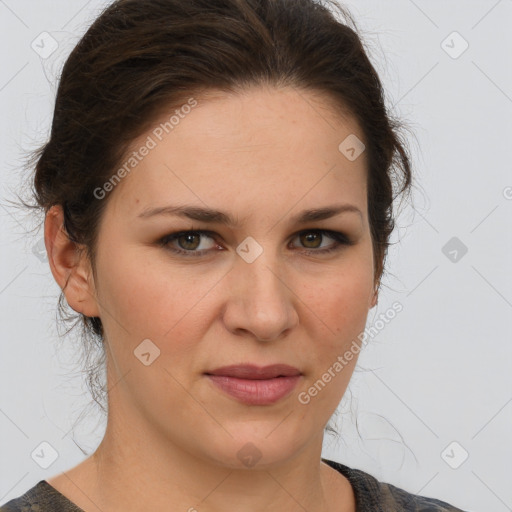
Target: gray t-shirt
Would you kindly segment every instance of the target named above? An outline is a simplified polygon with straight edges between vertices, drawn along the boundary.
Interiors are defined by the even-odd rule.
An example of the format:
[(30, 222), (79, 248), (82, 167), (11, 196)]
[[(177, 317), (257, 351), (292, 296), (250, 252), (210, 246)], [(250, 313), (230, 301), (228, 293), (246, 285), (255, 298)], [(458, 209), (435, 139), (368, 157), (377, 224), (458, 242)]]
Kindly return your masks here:
[[(348, 467), (340, 463), (325, 459), (321, 459), (346, 477), (353, 487), (356, 500), (356, 512), (465, 512), (445, 502), (435, 499), (411, 494), (390, 484), (380, 482), (371, 475), (360, 470)], [(0, 512), (85, 512), (44, 480), (43, 479), (21, 496), (12, 500), (0, 507)]]

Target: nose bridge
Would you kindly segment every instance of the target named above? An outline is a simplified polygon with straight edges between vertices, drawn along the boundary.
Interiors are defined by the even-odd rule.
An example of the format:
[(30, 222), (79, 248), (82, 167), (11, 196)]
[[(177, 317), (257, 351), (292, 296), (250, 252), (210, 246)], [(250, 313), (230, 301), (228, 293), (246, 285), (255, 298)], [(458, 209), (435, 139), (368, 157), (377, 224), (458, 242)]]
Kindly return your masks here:
[[(262, 299), (267, 302), (279, 302), (285, 300), (286, 296), (286, 288), (283, 283), (282, 266), (278, 260), (278, 254), (267, 247), (252, 261), (244, 259), (243, 256), (240, 257), (241, 261), (236, 262), (242, 277), (247, 284), (249, 288), (245, 288), (246, 297), (250, 299), (258, 300)], [(254, 252), (254, 247), (249, 249)]]
[[(233, 278), (235, 282), (231, 296), (232, 301), (227, 317), (230, 328), (251, 331), (257, 338), (269, 340), (279, 336), (285, 330), (291, 327), (296, 319), (296, 314), (293, 310), (293, 303), (290, 296), (291, 290), (286, 284), (286, 278), (283, 274), (283, 266), (279, 259), (279, 252), (260, 245), (261, 249), (258, 255), (254, 252), (257, 248), (253, 241), (248, 240), (245, 247), (243, 242), (238, 249), (246, 249), (246, 252), (239, 253), (239, 257), (236, 261)], [(250, 254), (250, 259), (246, 256)]]

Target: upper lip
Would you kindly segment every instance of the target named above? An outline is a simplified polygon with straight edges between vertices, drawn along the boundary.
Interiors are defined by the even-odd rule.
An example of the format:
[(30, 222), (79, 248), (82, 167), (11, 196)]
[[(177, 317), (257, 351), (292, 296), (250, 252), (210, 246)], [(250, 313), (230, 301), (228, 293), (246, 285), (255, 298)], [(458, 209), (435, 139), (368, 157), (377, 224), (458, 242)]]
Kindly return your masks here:
[(262, 367), (249, 364), (241, 364), (222, 367), (206, 372), (207, 375), (227, 376), (232, 377), (246, 379), (252, 379), (256, 380), (261, 379), (268, 379), (283, 376), (297, 376), (302, 374), (296, 367), (284, 364), (275, 364)]

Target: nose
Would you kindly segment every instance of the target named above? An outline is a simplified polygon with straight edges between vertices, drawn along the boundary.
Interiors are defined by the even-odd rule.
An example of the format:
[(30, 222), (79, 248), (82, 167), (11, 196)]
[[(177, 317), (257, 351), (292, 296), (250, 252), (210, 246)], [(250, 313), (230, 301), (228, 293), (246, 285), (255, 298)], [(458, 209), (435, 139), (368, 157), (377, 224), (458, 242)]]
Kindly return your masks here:
[(223, 318), (226, 327), (232, 334), (251, 336), (260, 341), (271, 341), (280, 339), (292, 330), (298, 323), (298, 315), (296, 306), (298, 299), (294, 293), (292, 284), (288, 276), (276, 262), (274, 258), (267, 257), (265, 252), (250, 264), (241, 258), (236, 261), (235, 266), (229, 274), (228, 293)]

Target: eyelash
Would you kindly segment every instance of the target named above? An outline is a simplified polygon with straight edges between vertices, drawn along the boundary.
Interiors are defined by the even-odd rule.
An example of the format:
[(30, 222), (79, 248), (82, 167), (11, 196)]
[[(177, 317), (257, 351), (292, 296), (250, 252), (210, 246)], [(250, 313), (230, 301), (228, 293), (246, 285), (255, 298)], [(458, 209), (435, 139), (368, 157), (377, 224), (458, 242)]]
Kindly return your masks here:
[[(206, 230), (187, 230), (168, 234), (158, 241), (159, 245), (176, 254), (188, 257), (201, 257), (214, 249), (208, 249), (200, 251), (179, 249), (168, 245), (175, 240), (185, 235), (193, 234), (198, 235), (205, 235), (215, 240), (216, 233)], [(323, 236), (327, 236), (335, 240), (334, 246), (326, 249), (307, 249), (303, 251), (306, 255), (317, 254), (323, 255), (340, 250), (344, 246), (349, 246), (354, 244), (347, 236), (340, 232), (328, 230), (315, 229), (304, 230), (294, 235), (297, 237), (303, 234), (312, 233), (319, 234)]]

